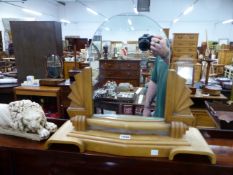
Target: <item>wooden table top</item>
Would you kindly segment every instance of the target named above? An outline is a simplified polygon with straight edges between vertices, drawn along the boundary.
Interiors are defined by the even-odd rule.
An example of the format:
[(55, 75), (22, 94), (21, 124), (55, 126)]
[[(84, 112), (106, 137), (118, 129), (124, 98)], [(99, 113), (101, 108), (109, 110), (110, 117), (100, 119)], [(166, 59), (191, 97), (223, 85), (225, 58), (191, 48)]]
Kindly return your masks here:
[(44, 86), (19, 86), (14, 88), (16, 89), (15, 90), (19, 91), (21, 90), (34, 91), (49, 92), (47, 91), (53, 92), (55, 91), (56, 92), (60, 90), (60, 88), (58, 87)]

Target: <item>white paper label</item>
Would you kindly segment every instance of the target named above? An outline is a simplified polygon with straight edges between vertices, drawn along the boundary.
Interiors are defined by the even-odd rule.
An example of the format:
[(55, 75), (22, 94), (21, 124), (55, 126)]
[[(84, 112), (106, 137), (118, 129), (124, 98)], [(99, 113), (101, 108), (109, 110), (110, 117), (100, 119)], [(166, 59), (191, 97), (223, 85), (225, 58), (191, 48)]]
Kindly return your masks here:
[(154, 156), (158, 156), (159, 155), (159, 151), (154, 149), (152, 150), (151, 151), (151, 155)]
[(131, 139), (131, 135), (121, 134), (119, 137), (120, 139), (125, 140), (130, 140)]

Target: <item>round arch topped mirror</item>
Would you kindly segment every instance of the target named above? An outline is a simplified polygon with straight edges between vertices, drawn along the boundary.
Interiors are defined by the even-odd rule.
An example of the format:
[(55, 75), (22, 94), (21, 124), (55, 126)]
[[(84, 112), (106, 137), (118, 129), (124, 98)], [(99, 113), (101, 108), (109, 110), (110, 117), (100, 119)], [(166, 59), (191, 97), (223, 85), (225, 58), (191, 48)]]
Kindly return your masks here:
[[(96, 31), (92, 40), (91, 49), (92, 57), (97, 58), (104, 57), (108, 59), (114, 58), (118, 58), (121, 54), (121, 49), (127, 47), (128, 57), (134, 57), (136, 53), (141, 59), (140, 52), (138, 48), (138, 39), (145, 34), (154, 35), (158, 35), (167, 38), (163, 30), (157, 22), (150, 18), (144, 15), (137, 15), (133, 13), (124, 13), (112, 17), (108, 20), (101, 24)], [(108, 55), (104, 55), (104, 52), (106, 52), (106, 47), (108, 50)]]

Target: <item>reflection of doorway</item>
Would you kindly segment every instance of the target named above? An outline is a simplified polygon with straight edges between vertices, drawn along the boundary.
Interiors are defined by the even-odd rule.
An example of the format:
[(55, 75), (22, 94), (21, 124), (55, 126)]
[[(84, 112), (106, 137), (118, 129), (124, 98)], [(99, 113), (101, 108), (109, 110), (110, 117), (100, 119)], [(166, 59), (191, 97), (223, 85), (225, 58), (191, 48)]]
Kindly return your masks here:
[(4, 31), (3, 36), (2, 38), (4, 43), (5, 49), (2, 50), (6, 50), (6, 51), (9, 55), (9, 44), (11, 48), (10, 50), (10, 53), (14, 52), (12, 51), (13, 47), (12, 37), (10, 25), (10, 21), (21, 21), (20, 19), (14, 18), (3, 18), (2, 20)]

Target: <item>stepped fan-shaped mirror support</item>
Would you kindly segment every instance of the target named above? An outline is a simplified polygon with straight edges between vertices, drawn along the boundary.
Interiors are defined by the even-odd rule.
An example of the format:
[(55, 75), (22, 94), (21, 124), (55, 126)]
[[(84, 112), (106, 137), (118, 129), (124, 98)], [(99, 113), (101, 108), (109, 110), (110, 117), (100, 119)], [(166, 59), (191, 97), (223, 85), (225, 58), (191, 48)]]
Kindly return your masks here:
[(128, 156), (157, 157), (167, 157), (171, 160), (178, 154), (196, 154), (206, 156), (208, 156), (213, 164), (216, 163), (216, 157), (207, 144), (200, 133), (196, 128), (191, 127), (194, 123), (194, 118), (189, 108), (192, 103), (190, 99), (190, 90), (186, 87), (184, 79), (177, 75), (175, 71), (169, 70), (167, 82), (165, 112), (165, 120), (161, 120), (138, 116), (97, 114), (93, 114), (91, 71), (91, 68), (85, 68), (81, 73), (77, 74), (75, 78), (76, 82), (71, 85), (72, 93), (68, 96), (72, 101), (70, 108), (68, 110), (71, 120), (66, 122), (46, 143), (47, 149), (53, 144), (67, 144), (78, 145), (80, 152), (88, 151), (92, 151), (117, 155)]
[(93, 95), (92, 84), (92, 71), (90, 67), (86, 67), (83, 71), (77, 74), (76, 73), (75, 80), (70, 87), (71, 88), (71, 92), (68, 97), (71, 101), (70, 107), (67, 110), (68, 113), (70, 117), (73, 117), (77, 115), (84, 115), (88, 117), (91, 117), (93, 114), (93, 103), (92, 99)]

